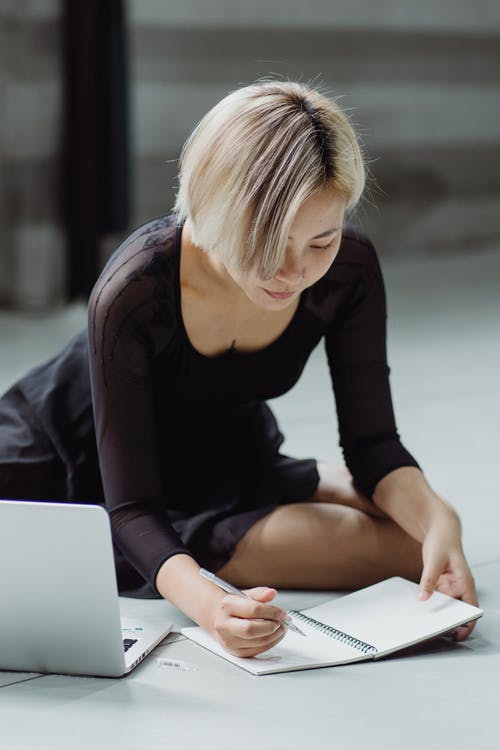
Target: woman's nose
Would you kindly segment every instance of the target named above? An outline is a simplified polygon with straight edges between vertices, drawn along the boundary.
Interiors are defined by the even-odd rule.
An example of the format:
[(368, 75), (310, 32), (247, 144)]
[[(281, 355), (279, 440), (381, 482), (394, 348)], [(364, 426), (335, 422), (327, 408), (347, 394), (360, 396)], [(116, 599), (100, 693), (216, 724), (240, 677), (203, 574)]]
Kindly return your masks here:
[(302, 260), (291, 253), (287, 253), (284, 264), (280, 268), (275, 275), (275, 279), (279, 281), (294, 285), (300, 283), (304, 277), (304, 273), (301, 261)]

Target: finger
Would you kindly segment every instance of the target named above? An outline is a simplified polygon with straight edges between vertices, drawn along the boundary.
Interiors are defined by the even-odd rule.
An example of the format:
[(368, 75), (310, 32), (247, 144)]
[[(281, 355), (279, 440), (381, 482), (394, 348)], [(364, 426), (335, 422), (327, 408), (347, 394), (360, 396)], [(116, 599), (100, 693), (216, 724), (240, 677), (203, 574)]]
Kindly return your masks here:
[(242, 641), (241, 646), (257, 646), (262, 642), (275, 639), (279, 636), (280, 632), (285, 630), (281, 623), (274, 620), (246, 620), (235, 618), (229, 624), (231, 633)]
[(419, 589), (418, 598), (422, 601), (426, 601), (429, 599), (436, 589), (441, 575), (445, 569), (445, 563), (438, 558), (425, 563), (419, 585)]
[(247, 641), (258, 641), (259, 639), (272, 637), (277, 633), (279, 629), (284, 627), (280, 622), (273, 619), (245, 619), (237, 617), (232, 617), (228, 623), (228, 628), (232, 636)]
[(269, 587), (255, 587), (253, 588), (244, 590), (244, 593), (250, 598), (262, 602), (269, 602), (273, 600), (277, 594), (277, 590), (273, 588)]
[(471, 633), (475, 626), (476, 622), (467, 623), (461, 626), (455, 631), (454, 636), (455, 641), (461, 641), (469, 637)]
[(291, 619), (286, 611), (273, 605), (268, 604), (264, 604), (254, 599), (239, 597), (232, 595), (227, 595), (221, 602), (221, 607), (228, 615), (250, 620), (257, 619), (271, 620), (277, 622), (283, 619), (288, 620)]
[[(472, 605), (473, 606), (478, 607), (479, 603), (475, 587), (474, 579), (470, 571), (469, 574), (465, 576), (465, 590), (461, 597), (461, 600)], [(477, 620), (475, 620), (459, 627), (454, 635), (455, 641), (461, 641), (470, 636), (476, 624)]]
[(230, 646), (226, 646), (226, 649), (230, 651), (233, 655), (245, 658), (256, 656), (274, 647), (282, 640), (286, 633), (285, 629), (281, 625), (275, 633), (270, 636), (250, 641), (246, 640), (236, 640), (232, 642)]
[(475, 583), (474, 579), (470, 573), (465, 578), (464, 592), (460, 599), (474, 606), (478, 607), (479, 605), (478, 599), (475, 587)]
[[(452, 563), (450, 572), (440, 578), (438, 590), (447, 595), (461, 600), (478, 608), (479, 604), (474, 579), (467, 567), (464, 560), (462, 565)], [(462, 570), (465, 566), (466, 570)]]
[(424, 602), (428, 600), (432, 595), (436, 589), (437, 584), (435, 580), (428, 577), (424, 578), (426, 579), (421, 579), (419, 586), (419, 590), (418, 595), (419, 600)]

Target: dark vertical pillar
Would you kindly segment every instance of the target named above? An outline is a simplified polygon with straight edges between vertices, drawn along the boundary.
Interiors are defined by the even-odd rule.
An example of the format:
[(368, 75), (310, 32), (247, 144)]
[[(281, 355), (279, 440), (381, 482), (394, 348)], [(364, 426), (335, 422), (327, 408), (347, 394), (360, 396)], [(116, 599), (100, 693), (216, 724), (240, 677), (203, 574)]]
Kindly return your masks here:
[(128, 91), (126, 27), (123, 0), (64, 0), (64, 17), (65, 118), (64, 127), (63, 205), (68, 244), (69, 268), (68, 289), (70, 298), (87, 297), (100, 271), (99, 242), (103, 233), (127, 229), (129, 208), (129, 178)]

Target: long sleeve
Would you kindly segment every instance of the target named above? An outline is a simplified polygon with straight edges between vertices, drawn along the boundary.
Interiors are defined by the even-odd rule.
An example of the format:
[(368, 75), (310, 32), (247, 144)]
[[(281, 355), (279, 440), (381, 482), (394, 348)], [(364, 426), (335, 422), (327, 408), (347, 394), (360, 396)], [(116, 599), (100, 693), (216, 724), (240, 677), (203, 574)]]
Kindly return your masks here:
[(332, 268), (332, 279), (337, 279), (344, 292), (344, 300), (326, 334), (325, 345), (334, 389), (339, 425), (340, 441), (346, 463), (358, 488), (370, 498), (378, 481), (391, 471), (402, 466), (419, 466), (415, 460), (401, 443), (396, 426), (391, 395), (386, 350), (386, 301), (382, 274), (374, 248), (366, 238), (352, 235), (347, 237)]
[(92, 294), (89, 305), (89, 344), (92, 393), (98, 452), (107, 508), (110, 516), (114, 540), (128, 561), (154, 586), (156, 575), (162, 563), (173, 554), (189, 552), (161, 510), (165, 505), (154, 398), (153, 366), (155, 357), (167, 344), (175, 329), (175, 310), (173, 300), (173, 266), (169, 251), (172, 229), (141, 235), (115, 254), (102, 274)]

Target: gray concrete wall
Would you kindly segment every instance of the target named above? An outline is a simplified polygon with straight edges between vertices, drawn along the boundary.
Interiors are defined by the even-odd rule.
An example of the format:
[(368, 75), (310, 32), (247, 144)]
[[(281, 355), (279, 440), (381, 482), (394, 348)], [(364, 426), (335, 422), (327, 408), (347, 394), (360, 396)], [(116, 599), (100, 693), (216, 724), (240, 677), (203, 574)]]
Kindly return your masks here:
[(371, 192), (355, 219), (375, 238), (381, 253), (435, 252), (458, 246), (467, 249), (496, 241), (500, 231), (500, 174), (497, 166), (500, 155), (500, 5), (496, 2), (446, 0), (438, 3), (391, 0), (336, 0), (234, 2), (230, 0), (178, 0), (165, 3), (160, 0), (129, 0), (133, 46), (136, 200), (137, 221), (162, 212), (171, 204), (175, 186), (175, 161), (184, 138), (207, 109), (232, 88), (268, 74), (318, 81), (342, 100), (365, 143), (373, 179)]
[[(200, 116), (231, 89), (267, 74), (318, 81), (342, 100), (366, 145), (375, 184), (357, 219), (376, 240), (381, 253), (441, 252), (457, 245), (469, 250), (480, 244), (496, 243), (500, 232), (500, 170), (500, 4), (495, 0), (446, 0), (416, 3), (410, 0), (245, 0), (128, 0), (131, 52), (134, 203), (133, 224), (169, 210), (175, 191), (176, 160), (183, 142)], [(0, 298), (15, 304), (37, 306), (61, 300), (64, 271), (64, 238), (60, 223), (61, 77), (60, 0), (1, 0), (0, 19)], [(116, 240), (107, 238), (106, 249)]]
[(61, 76), (60, 2), (56, 0), (2, 0), (0, 7), (0, 103), (1, 111), (0, 134), (0, 300), (23, 306), (41, 306), (62, 300), (64, 270), (64, 238), (61, 225), (59, 208), (62, 93)]

